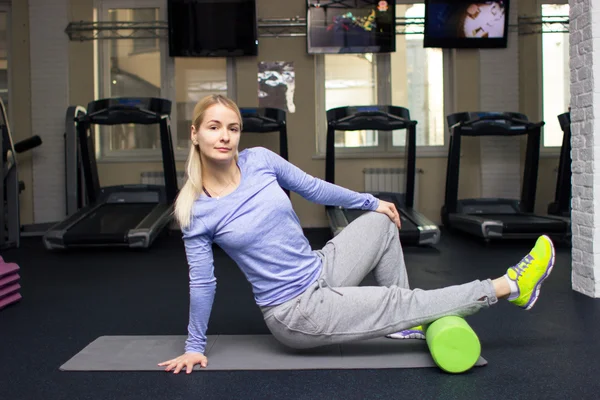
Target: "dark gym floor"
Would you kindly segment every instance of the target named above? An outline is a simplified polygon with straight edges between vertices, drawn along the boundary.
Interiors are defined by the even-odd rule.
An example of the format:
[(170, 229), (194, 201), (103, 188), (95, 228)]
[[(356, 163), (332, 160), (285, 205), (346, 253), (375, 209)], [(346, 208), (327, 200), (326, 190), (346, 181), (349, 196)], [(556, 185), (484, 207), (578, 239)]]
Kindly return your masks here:
[[(160, 239), (149, 251), (98, 250), (63, 253), (47, 253), (38, 239), (27, 238), (21, 248), (2, 253), (5, 260), (21, 265), (22, 301), (0, 311), (0, 398), (24, 400), (33, 399), (234, 399), (422, 399), (596, 399), (600, 390), (598, 372), (600, 345), (596, 339), (600, 326), (596, 316), (600, 309), (600, 302), (574, 292), (570, 287), (571, 261), (569, 247), (558, 248), (555, 271), (542, 288), (542, 296), (532, 311), (524, 311), (504, 301), (467, 319), (481, 338), (483, 355), (490, 364), (461, 375), (449, 375), (436, 368), (412, 369), (354, 370), (194, 372), (190, 375), (155, 372), (61, 372), (58, 367), (100, 335), (134, 335), (185, 334), (188, 314), (187, 266), (180, 235)], [(532, 243), (493, 244), (486, 246), (469, 238), (454, 236), (444, 232), (437, 249), (405, 248), (405, 255), (412, 287), (432, 288), (497, 276), (527, 253)], [(215, 258), (218, 287), (208, 334), (237, 334), (268, 333), (247, 283), (235, 265), (220, 249), (215, 249)], [(329, 237), (328, 230), (306, 231), (314, 249), (321, 247)]]

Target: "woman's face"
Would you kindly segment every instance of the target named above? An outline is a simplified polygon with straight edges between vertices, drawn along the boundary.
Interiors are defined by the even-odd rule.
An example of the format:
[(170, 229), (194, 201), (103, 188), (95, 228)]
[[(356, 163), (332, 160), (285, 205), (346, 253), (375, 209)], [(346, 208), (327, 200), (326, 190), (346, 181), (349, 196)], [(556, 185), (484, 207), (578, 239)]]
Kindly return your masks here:
[(191, 134), (192, 142), (198, 144), (203, 159), (220, 163), (229, 162), (233, 159), (237, 153), (240, 136), (240, 121), (236, 113), (231, 109), (221, 104), (215, 104), (206, 110), (203, 120), (197, 130), (193, 125)]

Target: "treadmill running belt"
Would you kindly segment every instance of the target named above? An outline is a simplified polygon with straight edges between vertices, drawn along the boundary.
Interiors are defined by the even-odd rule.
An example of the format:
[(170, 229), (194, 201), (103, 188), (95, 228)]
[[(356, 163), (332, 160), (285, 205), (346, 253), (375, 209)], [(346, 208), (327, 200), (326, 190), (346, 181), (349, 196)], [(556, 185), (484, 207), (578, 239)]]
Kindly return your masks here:
[[(400, 235), (403, 240), (418, 241), (420, 232), (415, 224), (403, 214), (401, 210), (399, 211), (401, 222)], [(348, 219), (348, 223), (352, 222), (362, 215), (368, 211), (356, 209), (345, 209), (346, 218)]]
[[(356, 209), (344, 209), (344, 211), (348, 220), (348, 223), (350, 223), (368, 211), (364, 210)], [(378, 199), (392, 203), (399, 209), (400, 207), (396, 200), (394, 196), (388, 195), (380, 192), (377, 196)], [(401, 214), (402, 224), (407, 219)]]
[(526, 215), (486, 214), (481, 215), (475, 215), (475, 216), (492, 220), (497, 220), (503, 222), (503, 231), (508, 232), (535, 233), (541, 231), (547, 233), (559, 233), (565, 231), (565, 222), (558, 220), (531, 215)]
[(106, 204), (98, 208), (91, 214), (68, 230), (64, 236), (64, 240), (65, 244), (92, 244), (115, 243), (127, 243), (127, 239), (128, 231), (136, 227), (151, 211), (157, 205), (153, 203), (132, 203), (122, 204)]
[(348, 220), (348, 223), (351, 223), (362, 215), (366, 213), (367, 212), (366, 210), (354, 209), (344, 209), (344, 211)]

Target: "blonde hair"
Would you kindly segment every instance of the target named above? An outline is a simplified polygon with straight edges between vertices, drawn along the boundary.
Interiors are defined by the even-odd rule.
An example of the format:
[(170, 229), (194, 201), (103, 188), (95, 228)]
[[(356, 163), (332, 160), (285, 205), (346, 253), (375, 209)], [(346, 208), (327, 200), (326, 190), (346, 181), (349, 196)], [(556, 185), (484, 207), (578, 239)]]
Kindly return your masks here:
[[(202, 192), (203, 185), (202, 180), (202, 165), (200, 149), (198, 145), (191, 144), (186, 164), (186, 181), (176, 198), (174, 211), (175, 219), (179, 224), (181, 229), (188, 227), (191, 224), (193, 204), (198, 199)], [(229, 108), (237, 114), (240, 122), (240, 132), (242, 128), (242, 119), (240, 111), (235, 102), (223, 95), (214, 94), (202, 98), (195, 106), (193, 114), (193, 125), (197, 132), (202, 122), (207, 110), (214, 105), (220, 104)], [(236, 151), (235, 159), (237, 163), (238, 155)]]

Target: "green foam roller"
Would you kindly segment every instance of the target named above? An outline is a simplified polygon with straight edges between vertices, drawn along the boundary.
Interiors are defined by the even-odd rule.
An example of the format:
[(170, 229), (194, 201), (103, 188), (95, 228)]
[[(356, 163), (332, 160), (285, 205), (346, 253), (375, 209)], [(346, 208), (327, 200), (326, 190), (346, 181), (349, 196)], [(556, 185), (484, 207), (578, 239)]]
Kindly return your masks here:
[(426, 341), (433, 359), (437, 366), (446, 372), (451, 373), (462, 373), (472, 368), (479, 359), (481, 352), (481, 345), (478, 337), (474, 331), (464, 319), (456, 316), (447, 316), (439, 319), (424, 327), (425, 331)]

